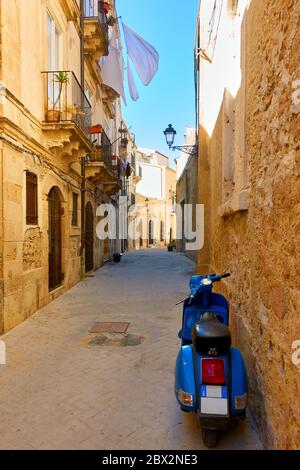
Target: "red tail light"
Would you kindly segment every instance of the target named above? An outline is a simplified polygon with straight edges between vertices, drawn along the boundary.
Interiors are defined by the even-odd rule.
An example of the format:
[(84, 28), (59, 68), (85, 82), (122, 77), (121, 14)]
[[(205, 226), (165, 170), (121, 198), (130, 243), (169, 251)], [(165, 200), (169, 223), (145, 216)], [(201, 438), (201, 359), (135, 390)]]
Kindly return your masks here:
[(225, 374), (224, 359), (202, 359), (202, 382), (205, 384), (213, 384), (220, 385), (226, 383)]

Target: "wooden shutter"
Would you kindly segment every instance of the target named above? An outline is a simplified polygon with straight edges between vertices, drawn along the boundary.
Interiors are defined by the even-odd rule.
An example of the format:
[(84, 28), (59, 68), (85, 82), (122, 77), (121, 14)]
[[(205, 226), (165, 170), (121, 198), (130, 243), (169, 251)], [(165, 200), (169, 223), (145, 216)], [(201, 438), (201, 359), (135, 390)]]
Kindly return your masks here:
[(38, 212), (37, 189), (37, 176), (27, 170), (26, 175), (26, 225), (36, 225), (38, 222)]

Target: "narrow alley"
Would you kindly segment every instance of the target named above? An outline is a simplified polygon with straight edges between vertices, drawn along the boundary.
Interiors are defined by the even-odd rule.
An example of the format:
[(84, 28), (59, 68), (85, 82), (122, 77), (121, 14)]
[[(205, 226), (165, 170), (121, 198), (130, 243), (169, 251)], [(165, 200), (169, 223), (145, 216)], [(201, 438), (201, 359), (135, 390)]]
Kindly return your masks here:
[[(1, 338), (6, 342), (7, 354), (7, 365), (0, 368), (0, 449), (205, 449), (195, 415), (180, 413), (174, 397), (174, 367), (179, 344), (177, 336), (181, 320), (181, 306), (175, 306), (176, 301), (186, 295), (189, 279), (194, 271), (194, 264), (181, 253), (170, 253), (166, 250), (153, 249), (134, 252), (124, 255), (120, 264), (109, 263)], [(104, 346), (90, 331), (95, 322), (129, 322), (128, 334), (140, 336), (143, 343), (136, 346)], [(260, 442), (248, 418), (223, 435), (218, 449), (261, 449)]]

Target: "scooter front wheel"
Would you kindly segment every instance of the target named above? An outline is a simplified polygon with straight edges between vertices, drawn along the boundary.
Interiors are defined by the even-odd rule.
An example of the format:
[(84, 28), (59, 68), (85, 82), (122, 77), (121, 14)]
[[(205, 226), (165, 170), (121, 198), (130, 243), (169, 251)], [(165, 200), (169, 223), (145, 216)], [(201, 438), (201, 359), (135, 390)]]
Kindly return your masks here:
[(216, 446), (218, 441), (218, 431), (209, 429), (202, 428), (202, 438), (204, 443), (208, 448), (212, 448)]

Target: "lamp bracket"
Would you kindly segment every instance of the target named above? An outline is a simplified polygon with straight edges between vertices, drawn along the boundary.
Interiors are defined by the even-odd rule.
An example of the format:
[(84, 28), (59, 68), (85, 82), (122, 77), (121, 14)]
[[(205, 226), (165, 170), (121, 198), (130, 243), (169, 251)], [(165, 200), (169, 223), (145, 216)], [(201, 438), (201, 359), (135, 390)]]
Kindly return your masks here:
[(171, 146), (170, 149), (174, 150), (172, 151), (178, 150), (189, 155), (197, 155), (198, 153), (198, 145), (186, 145), (182, 146)]

